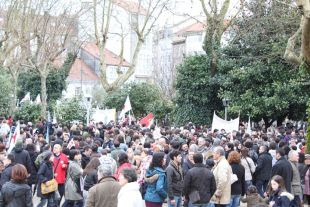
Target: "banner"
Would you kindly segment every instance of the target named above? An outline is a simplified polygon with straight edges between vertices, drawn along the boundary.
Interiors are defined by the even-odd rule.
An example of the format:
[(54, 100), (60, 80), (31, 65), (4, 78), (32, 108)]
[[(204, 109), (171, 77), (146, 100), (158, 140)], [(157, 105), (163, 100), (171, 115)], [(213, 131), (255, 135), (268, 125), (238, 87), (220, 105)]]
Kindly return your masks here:
[(18, 122), (13, 134), (10, 139), (9, 142), (9, 148), (7, 152), (8, 152), (8, 154), (10, 153), (15, 146), (16, 140), (20, 138), (20, 123)]
[(152, 113), (149, 114), (145, 117), (141, 119), (139, 123), (140, 123), (141, 127), (143, 125), (145, 125), (145, 127), (150, 128), (150, 127), (154, 122), (154, 117)]
[(103, 110), (97, 109), (93, 115), (92, 118), (95, 122), (96, 123), (100, 122), (100, 121), (104, 123), (104, 124), (108, 124), (110, 121), (114, 121), (115, 122), (116, 113), (116, 109), (107, 109)]
[(129, 96), (127, 96), (125, 103), (121, 112), (119, 116), (119, 119), (123, 119), (125, 117), (125, 113), (126, 113), (131, 110), (132, 110), (131, 104), (130, 101)]
[(239, 117), (233, 120), (229, 121), (224, 120), (217, 116), (214, 111), (214, 114), (212, 124), (212, 131), (213, 133), (214, 129), (219, 129), (217, 130), (225, 129), (226, 132), (231, 132), (235, 130), (238, 131), (239, 129)]

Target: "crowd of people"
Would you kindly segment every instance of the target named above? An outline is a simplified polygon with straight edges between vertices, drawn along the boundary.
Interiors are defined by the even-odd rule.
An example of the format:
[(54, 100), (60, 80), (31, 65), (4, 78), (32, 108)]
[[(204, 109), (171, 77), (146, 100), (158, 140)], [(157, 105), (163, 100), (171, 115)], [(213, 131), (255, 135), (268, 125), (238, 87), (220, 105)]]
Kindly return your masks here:
[(67, 125), (55, 124), (50, 126), (41, 122), (34, 125), (30, 123), (20, 123), (21, 128), (19, 136), (13, 149), (9, 150), (9, 138), (16, 123), (3, 119), (0, 129), (0, 189), (0, 206), (17, 207), (34, 207), (33, 197), (37, 196), (40, 200), (37, 206), (59, 207), (161, 207), (165, 202), (170, 207), (179, 207), (183, 206), (196, 207), (236, 207), (245, 202), (248, 207), (268, 206), (273, 207), (298, 207), (310, 203), (310, 164), (305, 153), (305, 129), (287, 126), (252, 129), (250, 134), (245, 131), (244, 127), (240, 126), (240, 130), (227, 133), (222, 129), (212, 131), (206, 126), (196, 126), (191, 123), (179, 128), (153, 125), (149, 128), (133, 123), (129, 125), (125, 123), (90, 123), (87, 127), (81, 123), (75, 123)]

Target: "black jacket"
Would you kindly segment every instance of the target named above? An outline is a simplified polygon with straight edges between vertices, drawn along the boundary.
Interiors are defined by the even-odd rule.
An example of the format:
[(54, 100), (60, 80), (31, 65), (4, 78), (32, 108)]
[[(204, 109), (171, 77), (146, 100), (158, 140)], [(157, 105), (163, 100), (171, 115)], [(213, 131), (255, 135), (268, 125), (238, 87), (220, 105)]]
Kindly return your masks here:
[(31, 189), (27, 184), (20, 184), (16, 183), (13, 181), (9, 181), (2, 186), (0, 197), (0, 207), (31, 207), (33, 206), (32, 202), (32, 198)]
[(5, 183), (10, 181), (11, 179), (12, 167), (16, 164), (12, 163), (8, 165), (7, 165), (1, 175), (0, 184), (0, 188), (2, 188), (2, 187)]
[(98, 182), (97, 170), (94, 170), (94, 171), (85, 176), (84, 185), (84, 190), (87, 191)]
[(37, 182), (37, 173), (38, 169), (36, 165), (35, 166), (35, 161), (38, 156), (38, 153), (32, 151), (28, 151), (30, 156), (31, 162), (31, 174), (29, 178), (26, 180), (28, 180), (28, 184), (36, 184)]
[(81, 155), (82, 155), (81, 161), (81, 165), (82, 169), (85, 169), (86, 165), (90, 162), (91, 158), (91, 157), (86, 156), (83, 152)]
[(256, 180), (261, 180), (265, 181), (270, 179), (270, 177), (272, 169), (272, 156), (267, 152), (262, 152), (264, 153), (260, 153), (257, 162), (257, 164), (255, 172), (255, 176)]
[(182, 170), (182, 169), (180, 166), (181, 172), (172, 162), (172, 160), (169, 165), (166, 169), (167, 181), (167, 186), (168, 190), (167, 191), (168, 197), (173, 200), (173, 196), (181, 196), (183, 191), (184, 180)]
[(188, 201), (189, 195), (191, 192), (196, 190), (199, 191), (200, 199), (197, 203), (198, 204), (205, 204), (209, 203), (210, 200), (216, 190), (216, 183), (215, 178), (212, 172), (208, 169), (207, 169), (205, 165), (201, 164), (195, 164), (194, 167), (189, 170), (186, 175), (184, 181), (184, 195)]
[(21, 164), (25, 166), (27, 170), (27, 171), (30, 175), (32, 169), (31, 166), (31, 159), (28, 151), (27, 151), (22, 148), (15, 148), (17, 147), (13, 148), (12, 153), (13, 154), (15, 155), (15, 163)]
[(53, 193), (45, 194), (43, 195), (41, 192), (41, 184), (51, 180), (53, 179), (53, 169), (52, 164), (48, 161), (43, 161), (40, 166), (38, 173), (38, 185), (37, 196), (43, 198), (48, 198), (53, 195)]
[(231, 165), (233, 174), (236, 174), (238, 178), (238, 180), (231, 185), (231, 195), (244, 195), (245, 193), (245, 168), (240, 164), (232, 163)]
[(272, 168), (272, 176), (276, 175), (280, 175), (284, 179), (286, 190), (289, 192), (291, 192), (291, 183), (293, 176), (293, 172), (291, 164), (285, 159), (287, 158), (281, 157), (275, 164)]

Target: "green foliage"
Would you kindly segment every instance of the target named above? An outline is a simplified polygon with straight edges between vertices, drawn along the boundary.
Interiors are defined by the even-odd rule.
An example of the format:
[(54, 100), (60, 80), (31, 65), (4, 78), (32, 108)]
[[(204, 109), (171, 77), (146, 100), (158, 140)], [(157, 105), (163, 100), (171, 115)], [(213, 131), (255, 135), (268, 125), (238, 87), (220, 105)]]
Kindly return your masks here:
[(308, 118), (307, 132), (306, 139), (306, 150), (305, 154), (310, 154), (310, 126), (309, 128), (310, 124), (310, 98), (307, 105), (308, 106), (307, 110)]
[[(109, 108), (116, 108), (117, 111), (121, 111), (125, 102), (127, 95), (129, 95), (133, 112), (136, 117), (140, 117), (144, 116), (149, 113), (152, 112), (157, 119), (163, 118), (165, 113), (171, 112), (171, 104), (167, 101), (162, 99), (162, 95), (158, 87), (152, 84), (146, 83), (129, 83), (131, 84), (126, 84), (121, 88), (107, 95), (105, 99), (105, 105)], [(164, 111), (159, 111), (162, 109)]]
[(0, 67), (0, 92), (1, 90), (0, 97), (0, 114), (3, 115), (7, 115), (9, 112), (11, 100), (12, 90), (13, 85), (12, 87), (11, 77), (5, 70)]
[(199, 56), (194, 56), (186, 58), (182, 64), (178, 68), (176, 89), (177, 89), (176, 101), (175, 118), (176, 124), (183, 125), (189, 122), (192, 122), (196, 124), (210, 124), (214, 110), (218, 110), (223, 109), (222, 102), (218, 97), (217, 91), (219, 90), (221, 79), (221, 77), (217, 75), (211, 78), (210, 72), (207, 68), (209, 64), (209, 58), (203, 54)]
[(18, 110), (15, 114), (14, 120), (22, 120), (26, 122), (35, 122), (39, 120), (40, 118), (40, 114), (41, 110), (40, 105), (32, 104), (29, 101), (22, 103)]
[[(52, 103), (61, 98), (62, 94), (62, 91), (66, 89), (66, 79), (68, 75), (70, 69), (76, 57), (72, 54), (68, 54), (68, 56), (64, 64), (61, 68), (57, 69), (55, 68), (51, 70), (47, 77), (47, 102)], [(34, 100), (39, 93), (40, 95), (41, 87), (41, 82), (39, 73), (36, 71), (25, 71), (19, 75), (18, 84), (20, 87), (19, 86), (18, 97), (20, 101), (28, 91), (31, 95), (31, 99)]]
[(84, 123), (86, 122), (87, 112), (86, 108), (83, 106), (82, 101), (82, 100), (75, 98), (71, 99), (67, 99), (62, 101), (61, 104), (56, 107), (57, 121), (60, 123), (69, 123), (73, 121), (83, 121)]

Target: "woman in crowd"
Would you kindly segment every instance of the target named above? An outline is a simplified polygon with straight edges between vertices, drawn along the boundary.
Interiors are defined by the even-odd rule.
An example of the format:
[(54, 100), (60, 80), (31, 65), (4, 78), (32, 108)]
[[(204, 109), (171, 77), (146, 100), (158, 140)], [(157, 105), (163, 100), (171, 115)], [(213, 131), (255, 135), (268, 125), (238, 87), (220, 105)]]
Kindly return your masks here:
[(240, 202), (241, 195), (244, 195), (245, 193), (245, 171), (244, 167), (240, 164), (241, 160), (240, 159), (240, 154), (236, 151), (231, 151), (228, 156), (228, 161), (231, 166), (233, 174), (234, 174), (237, 176), (238, 180), (235, 181), (231, 186), (231, 198), (230, 207), (238, 207)]
[(132, 168), (132, 164), (130, 163), (128, 159), (128, 155), (124, 152), (121, 152), (118, 156), (118, 166), (120, 167), (118, 167), (114, 176), (118, 181), (119, 177), (119, 176), (122, 170), (126, 168)]
[(65, 201), (62, 207), (82, 207), (83, 205), (83, 199), (81, 187), (80, 179), (83, 173), (83, 171), (81, 167), (81, 154), (79, 150), (75, 149), (71, 150), (70, 149), (69, 164), (67, 171), (67, 179), (65, 185)]
[(88, 192), (90, 188), (96, 184), (97, 184), (98, 180), (97, 172), (98, 170), (99, 165), (100, 167), (100, 162), (98, 158), (96, 157), (95, 157), (91, 159), (91, 160), (86, 166), (83, 172), (84, 186), (83, 193), (84, 201), (86, 204), (86, 200), (88, 196)]
[(26, 169), (23, 165), (19, 164), (16, 164), (12, 169), (12, 173), (11, 180), (3, 185), (0, 196), (0, 207), (31, 207), (33, 206), (31, 189), (29, 185), (27, 185), (27, 179), (26, 181), (28, 174)]
[(119, 178), (119, 182), (122, 187), (118, 195), (118, 207), (144, 207), (144, 202), (142, 198), (141, 194), (139, 190), (140, 185), (136, 182), (137, 180), (137, 175), (134, 169), (130, 168), (126, 168), (121, 171)]
[(162, 152), (157, 152), (159, 153), (154, 153), (150, 166), (146, 174), (146, 177), (149, 178), (154, 177), (158, 177), (155, 181), (147, 183), (147, 187), (146, 191), (145, 198), (146, 207), (162, 207), (162, 205), (167, 196), (167, 186), (165, 170), (164, 171), (163, 167), (165, 164), (165, 159), (164, 161), (165, 154)]
[(283, 178), (281, 176), (277, 175), (273, 176), (270, 182), (269, 191), (269, 207), (290, 207), (290, 204), (291, 202), (294, 198), (294, 196), (286, 191)]
[(245, 147), (244, 146), (241, 150), (241, 165), (244, 167), (245, 171), (245, 190), (247, 190), (248, 186), (252, 185), (253, 184), (252, 179), (253, 181), (253, 173), (254, 173), (256, 168), (254, 162), (250, 156), (249, 158), (249, 149)]

